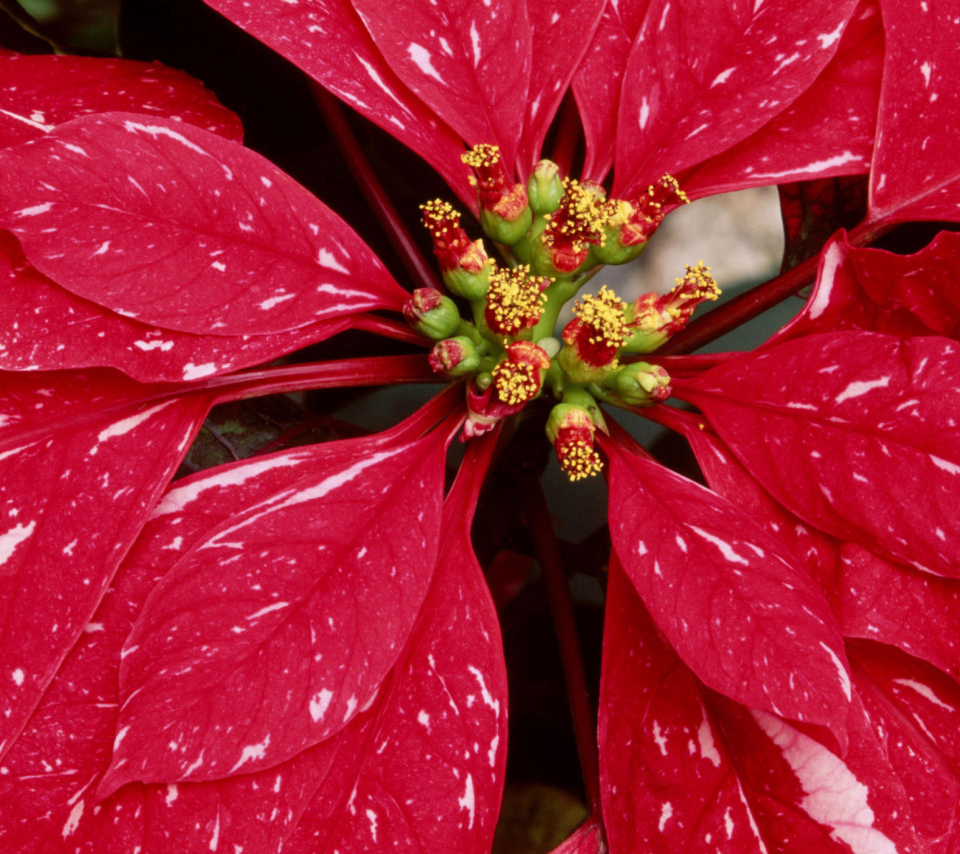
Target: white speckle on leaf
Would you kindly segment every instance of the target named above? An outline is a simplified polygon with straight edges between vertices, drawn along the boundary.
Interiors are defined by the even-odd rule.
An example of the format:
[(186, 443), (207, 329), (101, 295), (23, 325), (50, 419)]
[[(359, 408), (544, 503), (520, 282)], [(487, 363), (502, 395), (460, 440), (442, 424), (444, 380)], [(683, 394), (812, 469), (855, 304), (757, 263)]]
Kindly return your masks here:
[(365, 813), (370, 823), (370, 829), (372, 840), (375, 844), (377, 841), (377, 815), (373, 810), (368, 808)]
[(12, 678), (15, 683), (18, 687), (23, 685), (25, 677), (24, 671), (20, 668), (16, 668), (12, 674)]
[(276, 602), (259, 610), (256, 612), (246, 617), (247, 621), (257, 619), (266, 614), (289, 606), (290, 602)]
[(335, 256), (328, 250), (324, 248), (320, 248), (318, 254), (318, 263), (325, 268), (330, 269), (346, 274), (351, 273), (348, 269), (338, 262)]
[(673, 814), (672, 804), (668, 801), (663, 803), (657, 829), (662, 833), (667, 822)]
[(835, 403), (841, 403), (847, 400), (862, 396), (875, 389), (888, 387), (891, 379), (890, 375), (877, 380), (867, 381), (855, 381), (850, 383), (835, 399)]
[(472, 775), (468, 773), (466, 779), (465, 790), (463, 796), (458, 799), (459, 808), (468, 810), (469, 816), (468, 829), (472, 829), (474, 823), (475, 813), (475, 796)]
[(917, 681), (905, 678), (893, 678), (892, 682), (906, 686), (918, 693), (933, 704), (942, 708), (954, 714), (958, 709), (944, 702), (926, 685)]
[(850, 678), (846, 668), (835, 652), (826, 644), (821, 641), (820, 646), (827, 652), (836, 668), (841, 682), (842, 689), (848, 701), (852, 701), (851, 685)]
[(422, 46), (416, 43), (411, 43), (408, 47), (407, 52), (411, 59), (417, 66), (423, 74), (436, 80), (441, 84), (446, 85), (444, 80), (440, 76), (432, 64), (430, 52)]
[(65, 824), (62, 831), (62, 837), (65, 839), (74, 833), (78, 826), (84, 810), (84, 800), (79, 800), (71, 811)]
[(36, 527), (36, 521), (32, 521), (26, 525), (18, 523), (15, 527), (0, 535), (0, 565), (3, 565), (13, 554), (17, 547), (33, 533)]
[(703, 538), (717, 547), (720, 551), (724, 559), (730, 562), (749, 566), (749, 562), (740, 555), (734, 551), (730, 544), (702, 529), (692, 525), (688, 528)]
[(216, 364), (212, 362), (200, 365), (196, 365), (192, 362), (184, 365), (183, 372), (183, 378), (186, 380), (192, 380), (208, 376), (216, 372), (217, 368)]
[(251, 760), (259, 760), (264, 758), (266, 750), (270, 742), (270, 736), (268, 733), (261, 743), (244, 746), (241, 753), (241, 757), (233, 767), (230, 773), (234, 772), (245, 763)]
[(836, 272), (842, 260), (842, 251), (839, 242), (832, 242), (824, 257), (822, 270), (819, 282), (816, 289), (816, 293), (809, 307), (808, 313), (809, 319), (815, 319), (821, 316), (829, 304), (830, 298), (834, 283)]
[(846, 21), (841, 21), (834, 30), (828, 33), (818, 35), (817, 38), (820, 41), (822, 49), (828, 49), (839, 39), (844, 29)]
[(52, 201), (34, 206), (22, 209), (14, 212), (14, 216), (21, 217), (27, 217), (39, 215), (48, 212), (53, 206)]
[(325, 714), (333, 697), (333, 693), (328, 689), (321, 689), (309, 703), (310, 714), (315, 723), (320, 721)]
[(268, 310), (279, 304), (295, 297), (295, 294), (284, 294), (270, 298), (258, 304), (258, 307), (264, 310)]
[(117, 422), (106, 428), (98, 434), (98, 442), (103, 442), (113, 438), (128, 434), (155, 414), (165, 409), (172, 404), (172, 400), (156, 406)]
[(171, 783), (167, 785), (167, 792), (165, 798), (165, 802), (167, 806), (171, 806), (178, 798), (178, 788), (176, 783)]
[[(955, 475), (960, 474), (960, 466), (929, 453), (929, 456), (934, 465), (942, 470)], [(0, 540), (0, 546), (2, 546), (2, 540)]]
[(726, 69), (718, 74), (711, 83), (710, 88), (712, 88), (718, 85), (725, 83), (736, 69), (735, 66)]

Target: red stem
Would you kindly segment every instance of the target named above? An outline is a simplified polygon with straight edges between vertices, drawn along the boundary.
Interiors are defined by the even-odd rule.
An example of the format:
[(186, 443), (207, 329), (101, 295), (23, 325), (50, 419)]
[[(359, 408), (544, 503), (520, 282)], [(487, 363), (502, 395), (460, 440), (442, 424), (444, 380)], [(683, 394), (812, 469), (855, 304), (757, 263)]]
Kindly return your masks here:
[(350, 321), (350, 329), (367, 332), (407, 343), (425, 347), (432, 347), (434, 342), (421, 335), (403, 322), (382, 318), (378, 316), (369, 314), (359, 314), (352, 317)]
[(524, 474), (520, 480), (521, 501), (528, 520), (536, 554), (541, 567), (558, 642), (588, 804), (593, 814), (597, 817), (601, 816), (600, 801), (599, 768), (596, 730), (589, 698), (582, 655), (569, 586), (540, 480), (535, 474)]
[[(710, 312), (677, 334), (658, 351), (657, 355), (676, 355), (690, 353), (708, 344), (776, 305), (815, 281), (820, 257), (816, 255), (788, 271), (742, 294)], [(893, 228), (896, 223), (863, 223), (848, 234), (848, 241), (852, 246), (861, 247), (875, 240)]]
[(557, 135), (552, 154), (552, 160), (559, 168), (561, 176), (569, 176), (572, 166), (581, 131), (581, 122), (577, 106), (572, 91), (567, 92), (562, 103)]
[(341, 387), (417, 383), (435, 383), (443, 381), (430, 368), (425, 355), (373, 357), (278, 367), (219, 377), (189, 386), (179, 385), (171, 389), (171, 396), (199, 392), (214, 392), (216, 404), (254, 397), (305, 390)]
[(373, 212), (400, 258), (407, 272), (418, 287), (430, 287), (439, 289), (440, 285), (431, 265), (420, 250), (362, 151), (355, 136), (349, 126), (337, 99), (317, 83), (311, 83), (314, 98), (326, 121), (351, 172)]

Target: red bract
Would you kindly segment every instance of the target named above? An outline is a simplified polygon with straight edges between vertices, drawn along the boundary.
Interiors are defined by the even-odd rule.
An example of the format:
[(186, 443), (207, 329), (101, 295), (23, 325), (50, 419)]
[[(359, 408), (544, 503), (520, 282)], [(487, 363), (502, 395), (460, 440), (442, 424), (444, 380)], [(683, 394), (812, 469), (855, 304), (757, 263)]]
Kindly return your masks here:
[(220, 104), (200, 83), (181, 72), (158, 64), (71, 56), (28, 56), (12, 54), (0, 57), (0, 147), (43, 137), (55, 126), (85, 114), (112, 111), (137, 112), (184, 121), (238, 142), (243, 137), (239, 118)]
[[(229, 336), (283, 332), (323, 320), (375, 308), (399, 309), (405, 296), (371, 252), (326, 207), (270, 163), (242, 146), (189, 126), (130, 114), (98, 114), (72, 121), (39, 140), (0, 153), (3, 172), (1, 223), (16, 235), (33, 265), (69, 291), (137, 321), (186, 332)], [(192, 379), (218, 371), (216, 363), (190, 367), (182, 378)]]
[[(296, 181), (239, 142), (239, 121), (185, 74), (125, 61), (0, 55), (0, 279), (0, 686), (0, 849), (21, 852), (489, 852), (506, 771), (507, 684), (497, 616), (470, 538), (492, 566), (539, 564), (555, 620), (591, 818), (557, 852), (950, 852), (956, 848), (960, 765), (957, 606), (960, 577), (957, 239), (946, 233), (909, 257), (862, 246), (897, 221), (957, 217), (956, 102), (947, 97), (959, 18), (953, 6), (904, 10), (892, 2), (726, 2), (495, 0), (210, 3), (425, 158), (480, 217), (497, 259), (446, 201), (422, 199), (448, 298), (424, 261), (327, 94), (317, 97), (418, 290), (415, 303), (354, 231)], [(602, 264), (633, 261), (671, 209), (693, 197), (775, 181), (792, 181), (788, 272), (764, 293), (798, 290), (819, 263), (818, 284), (801, 315), (755, 352), (672, 358), (654, 348), (681, 341), (693, 307), (719, 293), (705, 263), (688, 269), (684, 300), (647, 294), (628, 304), (602, 285)], [(211, 405), (267, 393), (438, 380), (457, 379), (406, 421), (382, 433), (262, 455), (168, 484)], [(598, 721), (595, 729), (563, 560), (536, 477), (543, 454), (529, 439), (543, 424), (566, 472), (579, 480), (603, 470), (609, 481), (609, 564)], [(688, 438), (710, 490), (665, 468), (628, 437), (602, 405), (642, 412)], [(335, 352), (349, 328), (432, 348), (432, 356), (383, 356), (229, 374), (322, 340)], [(480, 518), (514, 510), (512, 461), (526, 533), (498, 518), (493, 533), (470, 530), (488, 468), (501, 488)], [(829, 236), (849, 214), (847, 177), (871, 171), (867, 224)], [(559, 311), (593, 275), (599, 285), (562, 336)], [(447, 493), (447, 449), (457, 432), (467, 441), (463, 462)], [(504, 610), (525, 600), (514, 570)], [(416, 331), (370, 312), (404, 310)], [(674, 390), (698, 412), (659, 405)], [(536, 163), (548, 138), (557, 162)]]

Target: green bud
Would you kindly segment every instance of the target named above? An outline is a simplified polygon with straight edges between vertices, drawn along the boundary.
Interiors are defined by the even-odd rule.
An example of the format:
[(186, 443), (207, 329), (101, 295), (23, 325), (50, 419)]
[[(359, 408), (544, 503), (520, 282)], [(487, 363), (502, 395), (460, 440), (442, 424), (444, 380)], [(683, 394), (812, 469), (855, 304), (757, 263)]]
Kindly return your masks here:
[(630, 406), (649, 406), (666, 400), (672, 392), (669, 375), (663, 367), (643, 362), (639, 362), (626, 366), (617, 373), (615, 379), (615, 387), (621, 399)]
[(474, 373), (480, 367), (480, 357), (474, 344), (468, 336), (458, 336), (438, 342), (435, 346), (428, 357), (430, 365), (435, 372), (448, 378), (458, 378), (468, 376)]
[(461, 320), (458, 308), (452, 300), (433, 288), (416, 289), (411, 299), (403, 306), (403, 314), (408, 323), (421, 334), (434, 340), (444, 339), (452, 335), (458, 330)]
[(562, 181), (559, 174), (559, 167), (550, 160), (540, 160), (529, 177), (527, 190), (530, 207), (538, 215), (551, 213), (557, 209), (564, 192)]
[[(441, 275), (444, 283), (450, 292), (472, 302), (483, 299), (489, 286), (490, 273), (494, 266), (492, 261), (488, 261), (483, 253), (484, 262), (475, 270), (475, 265), (458, 267), (449, 269), (441, 269)], [(482, 252), (482, 245), (480, 241), (475, 242), (481, 245)]]
[(516, 212), (515, 218), (509, 219), (492, 210), (480, 209), (480, 220), (484, 233), (493, 240), (501, 244), (512, 245), (521, 240), (528, 232), (532, 223), (533, 215), (530, 207), (525, 205)]

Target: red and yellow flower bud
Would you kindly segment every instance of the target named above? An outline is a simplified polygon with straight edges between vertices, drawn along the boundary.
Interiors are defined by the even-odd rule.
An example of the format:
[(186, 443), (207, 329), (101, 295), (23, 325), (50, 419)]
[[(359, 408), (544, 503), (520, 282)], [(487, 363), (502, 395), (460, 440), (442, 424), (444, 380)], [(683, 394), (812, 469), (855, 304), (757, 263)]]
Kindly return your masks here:
[(637, 299), (628, 311), (629, 340), (624, 347), (627, 351), (637, 353), (653, 352), (673, 335), (685, 327), (697, 306), (703, 302), (716, 300), (721, 292), (715, 280), (709, 275), (710, 269), (701, 261), (695, 267), (687, 266), (684, 277), (675, 279), (676, 286), (666, 295), (647, 294)]
[(484, 232), (494, 240), (509, 245), (514, 244), (526, 235), (532, 222), (532, 212), (529, 207), (527, 193), (523, 185), (511, 181), (503, 165), (499, 147), (482, 143), (462, 155), (462, 161), (474, 171), (476, 177), (471, 177), (471, 183), (477, 188), (481, 222)]
[(488, 258), (482, 240), (471, 241), (466, 233), (460, 226), (460, 214), (447, 202), (437, 199), (421, 206), (423, 224), (427, 227), (433, 239), (434, 249), (444, 282), (451, 291), (472, 301), (482, 298), (487, 288), (492, 260)]
[(414, 291), (413, 296), (403, 305), (403, 314), (410, 326), (423, 335), (434, 340), (444, 339), (454, 334), (459, 327), (461, 320), (458, 308), (452, 300), (434, 288), (421, 288)]
[(463, 335), (437, 342), (428, 357), (429, 364), (435, 373), (449, 379), (454, 379), (468, 376), (476, 372), (480, 365), (480, 358), (475, 345), (471, 339)]
[[(607, 251), (610, 255), (624, 255), (626, 261), (630, 261), (629, 252), (623, 253), (623, 249), (645, 245), (659, 227), (668, 213), (681, 205), (690, 204), (690, 200), (672, 175), (664, 175), (656, 184), (652, 184), (633, 201), (617, 203), (616, 209), (611, 208), (607, 224), (616, 234), (616, 239), (607, 241), (612, 244)], [(608, 264), (621, 264), (625, 261), (603, 261)], [(634, 258), (640, 254), (640, 250), (635, 250)]]
[(554, 407), (548, 419), (546, 428), (547, 436), (554, 445), (561, 468), (573, 482), (599, 473), (602, 469), (602, 462), (594, 446), (595, 425), (587, 411), (576, 405), (561, 403)]
[(468, 417), (464, 427), (463, 438), (468, 439), (487, 432), (501, 419), (517, 413), (530, 401), (539, 396), (542, 386), (544, 373), (550, 366), (550, 359), (543, 349), (529, 341), (519, 341), (508, 345), (504, 359), (491, 372), (492, 382), (482, 390), (472, 384), (467, 393)]
[(491, 274), (484, 312), (484, 318), (488, 327), (494, 334), (505, 338), (519, 335), (535, 326), (541, 317), (546, 299), (545, 291), (551, 280), (547, 278), (531, 276), (529, 265), (520, 265), (513, 269), (500, 269)]
[(630, 337), (625, 314), (626, 306), (624, 302), (604, 285), (596, 296), (586, 295), (574, 304), (575, 318), (564, 329), (562, 337), (566, 346), (558, 356), (560, 366), (573, 382), (580, 383), (602, 380), (617, 368), (617, 352)]
[(546, 216), (546, 226), (532, 249), (531, 262), (536, 273), (550, 276), (565, 275), (575, 272), (586, 263), (591, 246), (601, 245), (605, 239), (603, 226), (609, 216), (600, 185), (582, 184), (575, 180), (563, 179), (564, 194), (556, 211)]
[(648, 364), (643, 361), (626, 366), (617, 372), (615, 380), (618, 395), (627, 405), (640, 407), (647, 406), (662, 402), (671, 396), (672, 390), (670, 376), (662, 366)]

